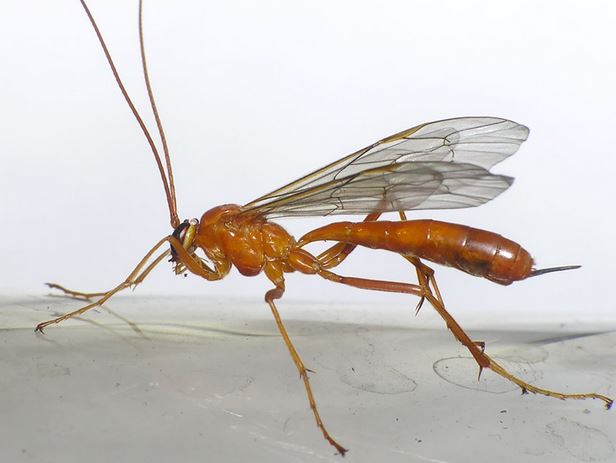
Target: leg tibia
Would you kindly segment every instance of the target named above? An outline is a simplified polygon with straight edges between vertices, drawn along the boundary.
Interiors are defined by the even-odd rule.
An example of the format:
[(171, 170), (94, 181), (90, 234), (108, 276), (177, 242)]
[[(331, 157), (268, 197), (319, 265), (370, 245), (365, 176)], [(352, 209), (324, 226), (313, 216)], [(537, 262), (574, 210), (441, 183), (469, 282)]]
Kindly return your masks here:
[[(530, 392), (560, 399), (598, 399), (604, 401), (607, 408), (611, 407), (613, 401), (608, 397), (595, 393), (563, 393), (537, 387), (530, 384), (510, 373), (484, 352), (485, 344), (481, 341), (473, 341), (446, 309), (439, 292), (432, 272), (428, 272), (424, 268), (417, 266), (420, 285), (416, 285), (397, 282), (374, 280), (341, 276), (327, 270), (320, 270), (319, 275), (331, 281), (363, 289), (391, 292), (396, 292), (414, 295), (428, 300), (437, 312), (443, 319), (455, 338), (467, 348), (480, 367), (480, 375), (482, 369), (487, 368), (517, 385), (525, 392)], [(436, 295), (431, 291), (430, 284), (435, 288)]]
[(279, 331), (288, 349), (294, 363), (304, 384), (305, 389), (309, 404), (315, 418), (317, 425), (325, 438), (343, 457), (347, 450), (334, 440), (326, 429), (318, 411), (317, 405), (312, 390), (308, 375), (308, 370), (301, 359), (289, 336), (273, 300), (281, 298), (284, 292), (284, 286), (279, 286), (267, 292), (265, 298), (266, 301), (270, 307)]
[(55, 283), (51, 283), (47, 282), (49, 283), (44, 283), (51, 289), (56, 289), (63, 292), (67, 296), (71, 298), (83, 300), (90, 300), (95, 297), (100, 297), (106, 294), (106, 292), (94, 292), (88, 293), (71, 290), (61, 285)]
[(165, 258), (170, 254), (169, 250), (163, 252), (148, 265), (153, 254), (167, 241), (167, 236), (161, 240), (153, 247), (149, 251), (125, 280), (114, 288), (104, 293), (83, 293), (67, 290), (59, 285), (50, 286), (61, 290), (70, 295), (88, 299), (92, 297), (100, 297), (98, 300), (74, 311), (67, 313), (59, 317), (38, 324), (34, 331), (43, 332), (44, 328), (52, 324), (57, 324), (70, 318), (78, 316), (95, 307), (103, 305), (110, 297), (126, 288), (140, 284), (154, 268)]

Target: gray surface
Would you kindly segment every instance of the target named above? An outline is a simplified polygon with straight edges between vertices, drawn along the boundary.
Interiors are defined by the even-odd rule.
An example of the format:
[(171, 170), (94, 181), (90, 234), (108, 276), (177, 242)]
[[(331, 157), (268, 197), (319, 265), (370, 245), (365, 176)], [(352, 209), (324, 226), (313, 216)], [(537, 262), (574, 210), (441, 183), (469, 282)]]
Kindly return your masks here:
[[(307, 366), (317, 371), (311, 377), (320, 411), (332, 435), (351, 450), (343, 461), (322, 438), (308, 409), (303, 387), (264, 304), (204, 299), (118, 297), (108, 305), (118, 317), (106, 311), (92, 312), (86, 319), (48, 328), (46, 336), (34, 335), (32, 326), (57, 312), (77, 307), (80, 303), (61, 298), (9, 297), (0, 298), (0, 417), (0, 445), (5, 462), (201, 461), (472, 462), (578, 462), (615, 461), (616, 416), (596, 401), (563, 401), (535, 396), (521, 396), (519, 390), (487, 371), (478, 383), (476, 366), (425, 306), (420, 317), (412, 317), (410, 308), (394, 307), (378, 314), (338, 306), (328, 307), (281, 302), (280, 310)], [(557, 390), (614, 394), (616, 333), (579, 335), (593, 329), (566, 325), (530, 331), (473, 330), (472, 336), (488, 342), (488, 351), (526, 379)], [(118, 316), (137, 324), (132, 326)]]

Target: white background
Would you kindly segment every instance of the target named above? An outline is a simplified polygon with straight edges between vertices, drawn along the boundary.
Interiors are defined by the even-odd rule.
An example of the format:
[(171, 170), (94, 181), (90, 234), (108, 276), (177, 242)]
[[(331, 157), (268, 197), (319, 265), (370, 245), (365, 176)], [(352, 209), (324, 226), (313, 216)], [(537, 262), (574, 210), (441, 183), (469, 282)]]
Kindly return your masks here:
[[(227, 202), (244, 203), (314, 169), (385, 136), (425, 121), (465, 115), (490, 115), (510, 118), (531, 127), (530, 139), (515, 156), (494, 170), (518, 178), (512, 188), (493, 202), (476, 209), (415, 213), (411, 217), (432, 217), (492, 230), (522, 243), (535, 257), (539, 267), (583, 263), (582, 270), (533, 278), (506, 288), (441, 267), (436, 270), (446, 300), (456, 313), (512, 314), (526, 320), (547, 317), (600, 319), (614, 316), (614, 193), (616, 115), (615, 8), (613, 2), (377, 2), (286, 1), (166, 2), (147, 0), (145, 7), (146, 42), (152, 79), (173, 155), (181, 218), (199, 216), (210, 207)], [(145, 140), (120, 95), (89, 24), (77, 0), (27, 2), (4, 0), (0, 20), (0, 210), (2, 243), (0, 289), (45, 295), (44, 281), (56, 281), (81, 290), (105, 290), (123, 279), (150, 246), (170, 231), (161, 185)], [(132, 96), (146, 115), (145, 95), (139, 73), (136, 1), (92, 1), (91, 6)], [(138, 291), (142, 294), (204, 294), (259, 299), (270, 285), (263, 276), (249, 279), (234, 273), (224, 281), (210, 284), (195, 277), (177, 278), (163, 264)], [(403, 296), (365, 293), (310, 277), (290, 275), (287, 287), (288, 298), (330, 301), (372, 301), (376, 310), (407, 302)], [(339, 269), (341, 273), (409, 281), (414, 276), (399, 256), (364, 250)], [(297, 236), (325, 221), (295, 220), (281, 222)]]

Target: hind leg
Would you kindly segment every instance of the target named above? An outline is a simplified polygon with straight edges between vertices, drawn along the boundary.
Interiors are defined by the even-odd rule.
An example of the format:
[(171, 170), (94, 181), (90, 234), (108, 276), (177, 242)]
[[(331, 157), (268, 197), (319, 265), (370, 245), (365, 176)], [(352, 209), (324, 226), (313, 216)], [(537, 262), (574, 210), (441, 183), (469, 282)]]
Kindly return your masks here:
[(466, 347), (477, 362), (481, 369), (488, 368), (508, 380), (519, 386), (524, 393), (530, 392), (560, 399), (598, 399), (604, 402), (607, 408), (611, 407), (613, 400), (606, 396), (596, 393), (563, 393), (537, 387), (526, 382), (512, 374), (490, 357), (484, 352), (482, 343), (473, 341), (446, 309), (440, 297), (436, 297), (427, 285), (415, 285), (406, 283), (341, 276), (327, 270), (320, 270), (318, 274), (328, 280), (362, 289), (409, 294), (427, 299), (442, 318), (456, 339)]

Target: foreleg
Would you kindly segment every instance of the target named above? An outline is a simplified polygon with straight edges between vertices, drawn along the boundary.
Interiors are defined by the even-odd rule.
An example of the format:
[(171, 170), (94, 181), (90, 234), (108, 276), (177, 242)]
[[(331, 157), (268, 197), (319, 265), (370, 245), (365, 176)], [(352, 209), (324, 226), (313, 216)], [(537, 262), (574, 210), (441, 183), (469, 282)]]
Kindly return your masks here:
[(102, 305), (110, 298), (117, 293), (129, 287), (134, 287), (140, 284), (157, 265), (170, 254), (170, 250), (165, 251), (155, 258), (152, 262), (148, 264), (151, 258), (160, 247), (167, 242), (171, 245), (176, 252), (176, 254), (189, 271), (209, 280), (214, 280), (222, 278), (223, 274), (219, 271), (210, 269), (205, 262), (195, 256), (189, 254), (178, 240), (171, 236), (167, 236), (162, 239), (153, 247), (148, 252), (124, 281), (112, 289), (106, 292), (96, 293), (83, 293), (67, 290), (59, 285), (52, 286), (64, 291), (70, 295), (86, 298), (91, 297), (100, 297), (98, 300), (74, 311), (64, 314), (59, 317), (40, 323), (34, 330), (42, 333), (44, 328), (52, 324), (57, 324), (67, 319), (81, 315), (91, 309)]
[(163, 252), (148, 265), (148, 263), (154, 254), (169, 238), (165, 237), (158, 242), (155, 246), (151, 248), (125, 280), (114, 288), (106, 292), (98, 293), (83, 293), (67, 290), (59, 285), (49, 284), (50, 287), (60, 289), (71, 296), (87, 298), (100, 296), (100, 299), (77, 310), (64, 314), (59, 317), (41, 323), (36, 326), (35, 331), (43, 333), (44, 328), (52, 324), (57, 324), (67, 319), (80, 315), (93, 308), (101, 306), (111, 297), (122, 290), (132, 286), (134, 287), (141, 283), (154, 268), (166, 257), (170, 254), (169, 249)]
[(89, 293), (72, 290), (65, 287), (59, 284), (48, 282), (44, 284), (51, 289), (56, 289), (61, 291), (67, 296), (71, 298), (82, 300), (90, 300), (95, 297), (105, 296), (106, 292), (89, 292)]

